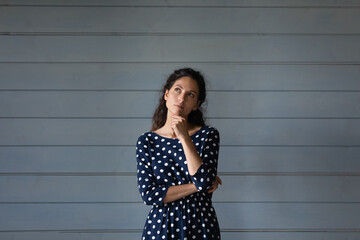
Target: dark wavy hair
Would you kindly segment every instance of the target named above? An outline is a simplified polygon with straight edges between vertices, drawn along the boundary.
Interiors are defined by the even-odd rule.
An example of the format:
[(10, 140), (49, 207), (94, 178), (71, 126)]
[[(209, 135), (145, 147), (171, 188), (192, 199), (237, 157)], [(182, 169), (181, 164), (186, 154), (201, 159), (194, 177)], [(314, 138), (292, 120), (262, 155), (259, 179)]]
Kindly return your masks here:
[(203, 111), (201, 105), (205, 102), (206, 98), (206, 85), (205, 80), (203, 76), (200, 72), (195, 70), (191, 68), (183, 68), (174, 71), (168, 78), (162, 89), (160, 93), (159, 103), (156, 109), (152, 118), (152, 126), (151, 131), (154, 131), (160, 128), (165, 124), (167, 117), (167, 111), (166, 102), (164, 98), (164, 93), (165, 95), (166, 90), (170, 90), (173, 85), (179, 78), (184, 77), (189, 77), (197, 82), (199, 90), (198, 99), (197, 99), (200, 103), (197, 109), (189, 114), (188, 118), (188, 122), (194, 125), (203, 126), (205, 125), (205, 120), (203, 115)]

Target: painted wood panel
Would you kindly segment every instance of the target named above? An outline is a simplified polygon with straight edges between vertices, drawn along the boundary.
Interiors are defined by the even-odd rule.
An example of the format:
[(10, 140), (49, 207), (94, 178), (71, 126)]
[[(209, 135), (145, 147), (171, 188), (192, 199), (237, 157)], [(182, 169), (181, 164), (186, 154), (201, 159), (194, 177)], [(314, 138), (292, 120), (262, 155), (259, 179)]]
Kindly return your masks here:
[[(224, 230), (230, 229), (249, 230), (272, 229), (279, 231), (309, 230), (346, 229), (354, 231), (358, 228), (358, 223), (360, 220), (360, 210), (359, 203), (346, 204), (340, 203), (213, 203), (218, 217), (220, 226)], [(102, 229), (106, 230), (119, 229), (141, 230), (144, 225), (147, 213), (150, 208), (141, 203), (117, 203), (103, 204), (93, 203), (83, 204), (85, 203), (53, 204), (49, 203), (45, 204), (0, 204), (0, 210), (5, 220), (0, 222), (0, 231), (9, 230), (21, 230), (25, 229), (42, 230), (79, 230)], [(132, 217), (128, 216), (130, 212)]]
[[(173, 69), (189, 65), (202, 70), (209, 81), (209, 94), (208, 123), (218, 128), (221, 135), (219, 173), (225, 183), (213, 196), (224, 239), (317, 239), (358, 239), (360, 166), (358, 158), (360, 152), (359, 103), (359, 1), (282, 1), (278, 0), (232, 1), (186, 1), (159, 0), (141, 1), (90, 0), (86, 1), (0, 0), (0, 239), (139, 239), (149, 207), (142, 204), (136, 185), (134, 152), (136, 138), (150, 127), (151, 110), (161, 83)], [(137, 108), (129, 108), (128, 99), (130, 98)], [(182, 18), (173, 17), (182, 10)]]
[[(146, 117), (151, 118), (159, 97), (158, 91), (105, 91), (97, 92), (75, 91), (7, 91), (0, 91), (0, 109), (5, 109), (0, 113), (0, 117), (116, 117), (125, 118)], [(206, 113), (209, 118), (351, 118), (360, 117), (360, 109), (357, 104), (360, 102), (360, 92), (227, 92), (215, 91), (208, 93), (208, 96)], [(222, 102), (217, 100), (222, 98)]]
[(40, 5), (41, 6), (68, 6), (72, 7), (77, 6), (132, 6), (136, 7), (141, 6), (146, 6), (153, 7), (151, 6), (170, 7), (184, 6), (193, 7), (203, 6), (214, 7), (311, 7), (315, 8), (320, 7), (355, 7), (359, 6), (358, 0), (344, 0), (340, 1), (334, 0), (322, 1), (306, 0), (296, 1), (270, 0), (229, 0), (225, 1), (211, 0), (184, 0), (180, 2), (176, 0), (150, 0), (146, 1), (146, 5), (143, 0), (124, 0), (120, 1), (116, 0), (89, 0), (85, 2), (81, 0), (58, 0), (49, 2), (46, 0), (1, 0), (1, 4), (17, 6), (21, 5), (34, 6)]
[[(0, 162), (1, 170), (0, 175), (14, 175), (18, 174), (25, 175), (54, 175), (58, 174), (69, 175), (109, 175), (134, 174), (136, 170), (134, 146), (127, 146), (27, 146), (0, 147)], [(337, 147), (295, 146), (221, 146), (219, 162), (219, 172), (222, 174), (234, 173), (251, 175), (272, 173), (283, 174), (299, 174), (303, 173), (316, 174), (346, 174), (350, 175), (360, 172), (360, 165), (358, 159), (360, 155), (360, 147), (349, 147), (351, 146)]]
[[(198, 7), (194, 8), (182, 7), (171, 8), (161, 7), (117, 7), (113, 6), (98, 8), (80, 6), (68, 7), (54, 7), (48, 6), (44, 7), (18, 7), (10, 6), (0, 8), (0, 32), (22, 33), (26, 32), (46, 34), (92, 34), (99, 35), (108, 34), (112, 35), (121, 34), (128, 35), (141, 33), (146, 34), (207, 34), (211, 33), (222, 34), (242, 33), (249, 34), (253, 33), (290, 34), (358, 34), (360, 21), (358, 17), (360, 13), (360, 8), (315, 8), (310, 11), (304, 8), (216, 8)], [(222, 16), (221, 20), (213, 16)]]
[(360, 62), (359, 49), (360, 36), (345, 36), (341, 35), (329, 37), (321, 36), (95, 36), (73, 36), (69, 37), (63, 36), (0, 36), (0, 62), (183, 62), (187, 64), (193, 62), (282, 62), (337, 63), (341, 62), (348, 63)]
[(48, 240), (72, 240), (76, 239), (81, 240), (100, 240), (98, 239), (105, 240), (137, 240), (141, 239), (141, 234), (140, 230), (131, 232), (127, 231), (112, 230), (108, 231), (95, 230), (87, 232), (85, 231), (59, 231), (53, 230), (55, 231), (40, 231), (36, 232), (30, 231), (25, 231), (15, 232), (17, 231), (9, 232), (0, 232), (0, 239), (25, 239)]
[[(360, 194), (357, 190), (360, 176), (319, 176), (260, 176), (238, 176), (235, 174), (226, 176), (220, 175), (223, 181), (223, 185), (214, 194), (213, 201), (216, 202), (329, 202), (360, 202)], [(136, 176), (68, 176), (0, 176), (0, 202), (79, 202), (83, 203), (92, 202), (108, 203), (109, 202), (142, 202), (137, 186)]]
[[(141, 231), (137, 231), (129, 233), (130, 229), (124, 232), (117, 230), (112, 230), (106, 231), (102, 230), (84, 231), (58, 231), (44, 231), (34, 232), (30, 231), (14, 232), (0, 232), (0, 239), (27, 239), (46, 240), (50, 239), (55, 240), (71, 240), (75, 239), (84, 240), (117, 240), (121, 239), (132, 240), (139, 240), (141, 237)], [(304, 238), (308, 240), (317, 240), (321, 239), (332, 240), (344, 239), (351, 240), (358, 240), (360, 236), (360, 233), (354, 232), (338, 232), (334, 231), (330, 232), (304, 231), (299, 230), (295, 231), (288, 231), (278, 232), (262, 230), (257, 231), (255, 230), (231, 230), (227, 231), (223, 231), (221, 234), (222, 239), (227, 239), (266, 240), (273, 239), (282, 240), (286, 240), (290, 239), (295, 240), (303, 240)]]
[(121, 90), (149, 90), (158, 91), (169, 74), (176, 69), (188, 66), (202, 70), (207, 79), (207, 88), (211, 91), (219, 90), (244, 91), (360, 91), (360, 82), (357, 78), (360, 74), (360, 65), (332, 64), (317, 65), (303, 64), (292, 65), (287, 63), (283, 65), (274, 63), (267, 65), (257, 63), (251, 64), (231, 63), (227, 64), (205, 63), (0, 63), (0, 90), (7, 90)]
[[(320, 146), (360, 146), (360, 119), (212, 119), (209, 125), (214, 126), (221, 132), (222, 137), (221, 144), (236, 146), (256, 145), (275, 146), (279, 145), (294, 146), (292, 145), (309, 146), (315, 145)], [(134, 145), (139, 135), (150, 128), (150, 123), (149, 119), (83, 119), (79, 118), (71, 119), (10, 119), (4, 118), (0, 120), (0, 131), (7, 138), (0, 138), (0, 145), (111, 145)]]

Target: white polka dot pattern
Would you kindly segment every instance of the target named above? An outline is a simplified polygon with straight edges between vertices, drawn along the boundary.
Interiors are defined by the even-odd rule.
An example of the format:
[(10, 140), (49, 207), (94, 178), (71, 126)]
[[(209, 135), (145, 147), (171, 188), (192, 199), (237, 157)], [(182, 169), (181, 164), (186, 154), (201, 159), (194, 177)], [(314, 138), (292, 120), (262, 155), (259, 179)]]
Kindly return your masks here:
[[(186, 158), (181, 143), (178, 139), (165, 138), (153, 132), (148, 132), (141, 135), (138, 139), (136, 149), (137, 169), (138, 187), (142, 198), (145, 204), (152, 205), (152, 207), (145, 223), (142, 240), (157, 239), (220, 239), (220, 232), (215, 211), (211, 203), (212, 194), (206, 193), (212, 185), (217, 174), (217, 168), (219, 145), (220, 139), (218, 131), (214, 127), (203, 126), (200, 130), (190, 137), (203, 161), (201, 166), (192, 177), (188, 172)], [(170, 185), (171, 186), (184, 184), (193, 182), (197, 188), (198, 192), (173, 202), (165, 204), (162, 202)]]
[(217, 164), (218, 160), (219, 144), (220, 140), (218, 131), (215, 128), (214, 130), (210, 130), (207, 136), (202, 142), (200, 155), (203, 161), (202, 164), (197, 171), (192, 177), (192, 180), (196, 186), (199, 191), (206, 192), (210, 189), (216, 178), (217, 172)]

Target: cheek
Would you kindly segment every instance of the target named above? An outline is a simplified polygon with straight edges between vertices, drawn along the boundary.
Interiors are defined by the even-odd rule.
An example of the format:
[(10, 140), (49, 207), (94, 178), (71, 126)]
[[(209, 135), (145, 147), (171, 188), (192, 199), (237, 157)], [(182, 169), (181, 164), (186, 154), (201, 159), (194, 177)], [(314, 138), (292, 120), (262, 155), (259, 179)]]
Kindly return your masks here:
[(174, 94), (171, 94), (171, 92), (168, 96), (168, 100), (167, 101), (173, 102), (174, 100)]

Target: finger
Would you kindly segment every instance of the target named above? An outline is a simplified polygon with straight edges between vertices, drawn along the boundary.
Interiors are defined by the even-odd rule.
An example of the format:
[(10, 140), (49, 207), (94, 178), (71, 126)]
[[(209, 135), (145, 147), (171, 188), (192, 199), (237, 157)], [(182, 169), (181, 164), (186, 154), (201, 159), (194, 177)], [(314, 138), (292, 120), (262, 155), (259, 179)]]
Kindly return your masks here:
[(172, 119), (171, 123), (173, 124), (177, 124), (181, 123), (181, 121), (177, 119)]
[(179, 123), (180, 122), (174, 121), (172, 121), (171, 124), (172, 127), (178, 127)]
[(184, 120), (186, 119), (179, 115), (174, 115), (173, 114), (172, 119), (183, 120)]
[(175, 121), (179, 123), (185, 123), (185, 119), (181, 117), (174, 117), (173, 116), (172, 121)]
[(222, 181), (217, 175), (217, 180), (220, 185), (222, 185)]
[(218, 189), (218, 184), (214, 184), (211, 189), (211, 192), (216, 192), (214, 191)]

